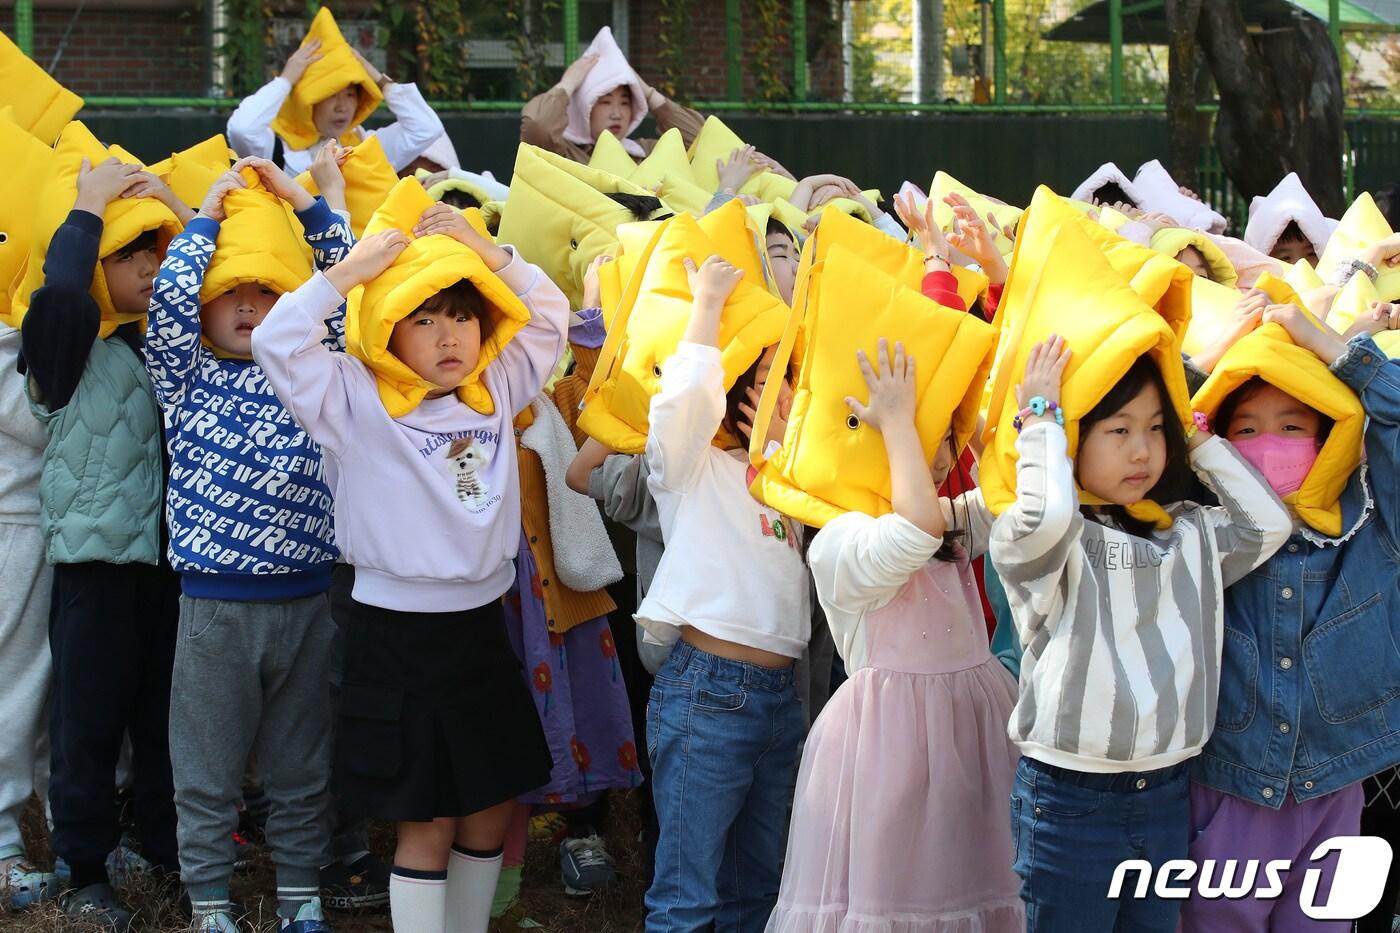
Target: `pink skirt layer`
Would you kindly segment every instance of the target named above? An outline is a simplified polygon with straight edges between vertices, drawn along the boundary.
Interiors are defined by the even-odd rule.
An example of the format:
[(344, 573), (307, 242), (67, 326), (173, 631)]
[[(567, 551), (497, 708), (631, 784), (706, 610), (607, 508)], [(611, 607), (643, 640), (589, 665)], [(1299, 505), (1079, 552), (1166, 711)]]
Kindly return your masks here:
[(949, 673), (911, 674), (864, 667), (834, 695), (810, 733), (800, 770), (780, 896), (767, 933), (1020, 933), (1025, 924), (1011, 836), (1009, 802), (1018, 753), (1005, 728), (1017, 694), (1013, 679), (991, 656), (977, 666)]

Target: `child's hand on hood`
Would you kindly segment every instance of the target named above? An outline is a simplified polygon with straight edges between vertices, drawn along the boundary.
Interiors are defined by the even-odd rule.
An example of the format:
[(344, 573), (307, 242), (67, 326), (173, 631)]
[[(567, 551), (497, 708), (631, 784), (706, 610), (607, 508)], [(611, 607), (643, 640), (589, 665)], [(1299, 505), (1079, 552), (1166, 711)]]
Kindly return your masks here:
[(476, 252), (492, 272), (496, 272), (508, 265), (511, 259), (510, 253), (479, 234), (467, 221), (463, 215), (449, 204), (439, 202), (426, 210), (413, 230), (415, 238), (438, 234), (449, 236)]
[(357, 242), (344, 260), (325, 272), (325, 277), (342, 296), (347, 296), (351, 290), (376, 278), (388, 269), (409, 244), (409, 238), (399, 230), (387, 230), (365, 237)]

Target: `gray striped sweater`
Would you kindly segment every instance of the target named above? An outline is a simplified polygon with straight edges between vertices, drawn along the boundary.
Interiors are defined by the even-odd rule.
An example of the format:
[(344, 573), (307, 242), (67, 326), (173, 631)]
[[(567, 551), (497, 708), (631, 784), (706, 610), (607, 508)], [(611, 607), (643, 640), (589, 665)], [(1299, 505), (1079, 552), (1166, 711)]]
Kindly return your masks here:
[(1222, 645), (1224, 588), (1254, 570), (1284, 544), (1292, 528), (1287, 510), (1255, 470), (1223, 439), (1213, 437), (1191, 452), (1191, 466), (1224, 505), (1209, 508), (1185, 501), (1167, 508), (1174, 525), (1147, 539), (1081, 517), (1064, 430), (1051, 422), (1030, 426), (1018, 439), (1017, 502), (995, 520), (989, 553), (1003, 582), (1023, 649), (1019, 699), (1009, 723), (1009, 734), (1026, 756), (1060, 767), (1089, 772), (1135, 772), (1167, 767), (1198, 755), (1215, 722)]

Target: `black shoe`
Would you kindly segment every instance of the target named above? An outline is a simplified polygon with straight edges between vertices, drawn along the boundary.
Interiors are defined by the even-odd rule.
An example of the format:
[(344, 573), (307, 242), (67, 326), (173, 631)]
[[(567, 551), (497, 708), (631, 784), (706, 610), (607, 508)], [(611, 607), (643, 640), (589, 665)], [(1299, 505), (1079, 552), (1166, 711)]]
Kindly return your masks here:
[(389, 869), (374, 854), (367, 854), (349, 866), (338, 861), (322, 869), (320, 877), (320, 897), (324, 907), (335, 910), (352, 910), (385, 906), (389, 903)]
[(114, 933), (127, 933), (131, 930), (132, 914), (120, 905), (115, 891), (109, 883), (97, 883), (61, 895), (61, 907), (69, 919), (94, 925)]

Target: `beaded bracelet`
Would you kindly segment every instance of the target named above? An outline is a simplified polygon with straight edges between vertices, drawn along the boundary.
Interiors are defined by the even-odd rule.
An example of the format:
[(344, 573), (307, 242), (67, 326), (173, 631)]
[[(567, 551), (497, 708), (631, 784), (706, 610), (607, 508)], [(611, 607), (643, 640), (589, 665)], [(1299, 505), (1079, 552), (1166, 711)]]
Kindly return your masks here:
[(1013, 426), (1018, 433), (1022, 431), (1024, 424), (1024, 419), (1028, 417), (1041, 417), (1049, 413), (1053, 413), (1056, 423), (1063, 428), (1065, 422), (1063, 412), (1059, 405), (1054, 401), (1050, 401), (1040, 396), (1035, 396), (1029, 400), (1028, 406), (1016, 414), (1013, 419)]

